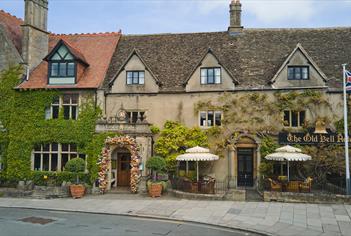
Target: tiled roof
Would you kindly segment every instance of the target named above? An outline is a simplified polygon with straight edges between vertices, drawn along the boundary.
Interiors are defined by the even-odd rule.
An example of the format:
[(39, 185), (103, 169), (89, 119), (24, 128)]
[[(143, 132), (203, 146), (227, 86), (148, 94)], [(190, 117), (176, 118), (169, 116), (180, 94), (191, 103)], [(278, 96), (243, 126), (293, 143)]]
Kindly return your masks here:
[(269, 83), (284, 61), (294, 49), (299, 42), (307, 52), (325, 74), (331, 87), (338, 87), (342, 76), (341, 63), (351, 63), (351, 28), (322, 28), (320, 29), (244, 29), (242, 33), (231, 37), (227, 32), (147, 35), (128, 35), (122, 36), (114, 54), (104, 83), (105, 89), (120, 69), (133, 50), (137, 50), (149, 68), (162, 84), (161, 91), (184, 91), (184, 84), (209, 48), (213, 51), (222, 65), (226, 67), (239, 83), (238, 88), (270, 88)]
[(51, 34), (49, 37), (49, 53), (54, 48), (61, 39), (69, 45), (70, 49), (74, 50), (74, 53), (80, 55), (89, 66), (85, 68), (83, 77), (78, 80), (77, 84), (73, 85), (47, 85), (48, 69), (48, 64), (45, 60), (37, 67), (33, 70), (28, 80), (19, 85), (18, 88), (23, 89), (57, 88), (68, 88), (72, 89), (81, 88), (79, 89), (88, 88), (98, 88), (101, 84), (105, 76), (113, 53), (120, 37), (120, 33), (95, 33), (93, 34), (79, 34), (59, 35)]
[(21, 54), (22, 48), (22, 36), (21, 25), (24, 23), (22, 19), (16, 17), (0, 9), (0, 24), (4, 27), (7, 32), (7, 34), (14, 44), (14, 45), (20, 54)]

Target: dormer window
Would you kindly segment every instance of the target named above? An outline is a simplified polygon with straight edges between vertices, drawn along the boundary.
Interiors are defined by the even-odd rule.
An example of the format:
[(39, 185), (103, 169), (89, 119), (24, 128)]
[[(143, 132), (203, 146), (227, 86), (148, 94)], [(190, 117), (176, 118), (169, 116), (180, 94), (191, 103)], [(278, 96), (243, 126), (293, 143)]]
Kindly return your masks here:
[(74, 84), (76, 83), (76, 63), (73, 56), (69, 51), (67, 47), (63, 44), (60, 45), (60, 46), (49, 59), (49, 73), (48, 83), (51, 85)]
[(201, 68), (201, 84), (220, 84), (221, 82), (221, 68), (217, 67), (212, 67), (214, 68)]
[(307, 66), (288, 66), (288, 80), (308, 80), (309, 78), (309, 67)]
[(127, 71), (127, 77), (126, 79), (127, 85), (144, 85), (145, 79), (145, 71)]

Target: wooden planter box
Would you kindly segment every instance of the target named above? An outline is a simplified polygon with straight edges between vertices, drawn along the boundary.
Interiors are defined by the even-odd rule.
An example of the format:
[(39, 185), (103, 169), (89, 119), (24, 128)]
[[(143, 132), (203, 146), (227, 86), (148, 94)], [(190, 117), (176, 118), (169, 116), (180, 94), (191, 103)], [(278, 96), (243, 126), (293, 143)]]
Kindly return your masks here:
[(70, 187), (70, 191), (73, 198), (77, 199), (78, 198), (82, 198), (84, 196), (85, 192), (85, 186), (80, 184), (77, 185), (73, 184), (68, 187)]
[(152, 183), (149, 189), (149, 195), (154, 198), (155, 197), (161, 197), (162, 191), (162, 184), (160, 183)]

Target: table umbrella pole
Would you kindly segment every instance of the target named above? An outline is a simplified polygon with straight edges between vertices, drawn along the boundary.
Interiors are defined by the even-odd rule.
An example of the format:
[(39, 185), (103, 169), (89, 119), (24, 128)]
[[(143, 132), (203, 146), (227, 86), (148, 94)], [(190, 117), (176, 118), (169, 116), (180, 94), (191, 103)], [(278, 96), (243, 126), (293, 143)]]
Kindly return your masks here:
[(290, 181), (290, 177), (289, 168), (289, 161), (287, 161), (287, 169), (288, 183)]
[(198, 161), (196, 162), (197, 164), (197, 183), (199, 180), (199, 170)]

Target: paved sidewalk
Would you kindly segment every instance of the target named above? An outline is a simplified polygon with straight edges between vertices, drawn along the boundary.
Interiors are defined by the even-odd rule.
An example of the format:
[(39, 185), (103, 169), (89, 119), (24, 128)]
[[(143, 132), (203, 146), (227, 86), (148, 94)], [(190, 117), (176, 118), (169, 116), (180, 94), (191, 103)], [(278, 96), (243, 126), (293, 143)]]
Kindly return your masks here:
[(139, 197), (115, 195), (110, 194), (102, 196), (88, 196), (82, 199), (52, 199), (48, 200), (34, 199), (0, 198), (0, 207), (18, 207), (55, 210), (89, 212), (152, 217), (177, 220), (198, 222), (259, 232), (270, 235), (302, 235), (306, 236), (323, 235), (351, 235), (351, 205), (302, 204), (282, 203), (215, 201), (204, 201), (166, 198), (155, 199)]

